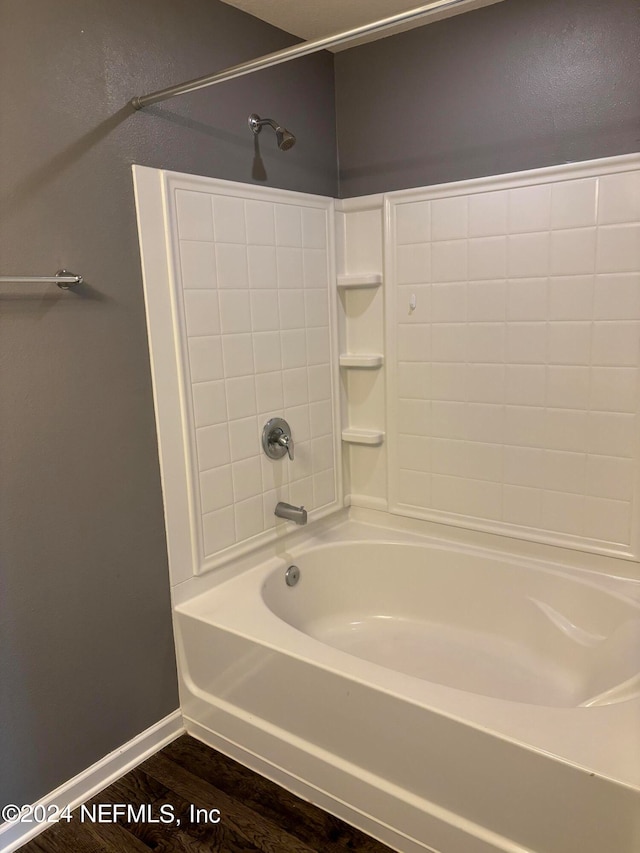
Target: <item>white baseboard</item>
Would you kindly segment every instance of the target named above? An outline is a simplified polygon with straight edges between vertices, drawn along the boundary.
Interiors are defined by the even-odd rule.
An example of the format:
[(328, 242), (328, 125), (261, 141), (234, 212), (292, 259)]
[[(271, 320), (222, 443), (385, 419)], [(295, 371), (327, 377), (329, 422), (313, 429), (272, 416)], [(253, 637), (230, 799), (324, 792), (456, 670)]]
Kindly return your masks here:
[[(181, 711), (177, 710), (138, 735), (44, 797), (37, 802), (45, 807), (54, 805), (62, 809), (69, 807), (73, 809), (93, 796), (183, 733), (184, 725)], [(0, 853), (12, 853), (32, 838), (47, 829), (52, 823), (34, 821), (33, 823), (0, 823)]]

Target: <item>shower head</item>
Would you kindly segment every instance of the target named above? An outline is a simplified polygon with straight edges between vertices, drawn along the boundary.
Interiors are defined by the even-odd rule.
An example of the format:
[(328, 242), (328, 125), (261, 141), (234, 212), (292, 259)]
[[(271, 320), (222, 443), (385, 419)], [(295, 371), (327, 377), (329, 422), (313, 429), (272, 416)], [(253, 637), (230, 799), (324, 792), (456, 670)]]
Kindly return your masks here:
[(278, 147), (282, 150), (285, 151), (291, 148), (296, 142), (296, 137), (285, 128), (278, 127), (276, 130), (276, 135)]
[(260, 133), (264, 125), (270, 126), (276, 133), (277, 144), (280, 150), (287, 151), (296, 143), (296, 137), (286, 129), (277, 124), (273, 119), (262, 119), (255, 113), (248, 116), (248, 124), (255, 136)]

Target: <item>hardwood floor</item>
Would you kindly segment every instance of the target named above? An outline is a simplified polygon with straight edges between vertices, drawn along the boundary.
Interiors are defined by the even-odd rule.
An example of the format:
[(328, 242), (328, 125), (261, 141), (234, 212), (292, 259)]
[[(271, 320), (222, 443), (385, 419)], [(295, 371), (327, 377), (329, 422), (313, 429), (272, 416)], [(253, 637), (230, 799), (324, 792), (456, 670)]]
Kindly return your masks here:
[[(215, 853), (357, 853), (389, 853), (389, 848), (186, 735), (185, 734), (101, 792), (75, 812), (71, 821), (57, 823), (21, 848), (20, 853)], [(116, 816), (114, 804), (130, 805), (135, 810), (145, 807), (139, 814)], [(100, 805), (105, 822), (98, 821)]]

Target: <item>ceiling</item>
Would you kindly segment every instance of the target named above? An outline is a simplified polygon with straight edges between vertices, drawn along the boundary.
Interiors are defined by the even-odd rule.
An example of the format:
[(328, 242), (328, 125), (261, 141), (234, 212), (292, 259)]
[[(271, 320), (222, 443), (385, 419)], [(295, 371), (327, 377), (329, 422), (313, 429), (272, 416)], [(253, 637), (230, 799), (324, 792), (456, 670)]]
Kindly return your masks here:
[[(229, 4), (305, 40), (313, 39), (340, 32), (394, 15), (426, 4), (416, 0), (223, 0)], [(434, 12), (429, 18), (410, 23), (405, 23), (384, 32), (364, 37), (347, 45), (334, 48), (335, 52), (366, 42), (409, 29), (497, 2), (502, 0), (466, 0), (452, 9)]]

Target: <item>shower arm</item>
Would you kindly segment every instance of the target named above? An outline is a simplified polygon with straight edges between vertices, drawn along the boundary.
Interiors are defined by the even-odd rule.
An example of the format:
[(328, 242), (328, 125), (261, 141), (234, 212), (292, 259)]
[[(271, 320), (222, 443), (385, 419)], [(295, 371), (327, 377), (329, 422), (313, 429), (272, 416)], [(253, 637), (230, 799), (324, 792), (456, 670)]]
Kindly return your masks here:
[(134, 97), (130, 103), (134, 109), (139, 110), (143, 107), (229, 80), (233, 79), (332, 47), (348, 43), (366, 35), (383, 31), (404, 23), (418, 20), (436, 12), (449, 9), (457, 6), (474, 4), (474, 0), (432, 0), (432, 2), (407, 11), (335, 34), (306, 41), (298, 44), (228, 68), (214, 74), (202, 77), (144, 95)]
[(281, 129), (275, 120), (267, 118), (265, 119), (260, 119), (257, 115), (253, 114), (249, 118), (249, 124), (253, 132), (257, 134), (261, 132), (263, 126), (266, 125), (270, 126), (276, 132)]

